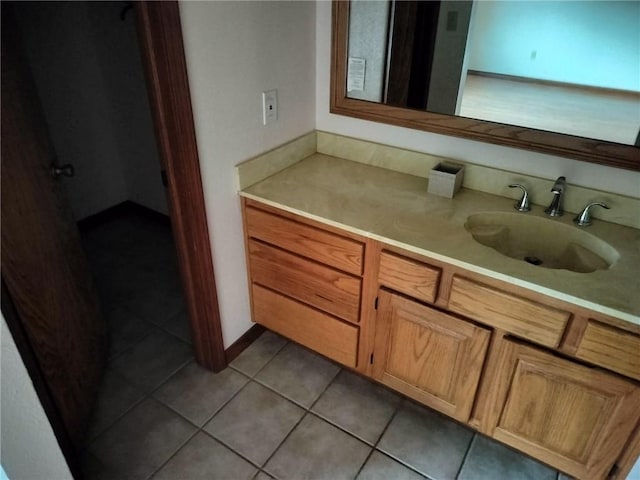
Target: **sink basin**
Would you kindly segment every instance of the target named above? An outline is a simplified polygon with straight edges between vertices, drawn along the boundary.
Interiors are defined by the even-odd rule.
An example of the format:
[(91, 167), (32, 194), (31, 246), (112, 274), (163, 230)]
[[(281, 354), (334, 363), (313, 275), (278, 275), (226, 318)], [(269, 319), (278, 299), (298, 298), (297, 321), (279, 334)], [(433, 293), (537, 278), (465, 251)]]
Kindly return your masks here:
[(612, 246), (595, 236), (572, 225), (563, 224), (558, 221), (519, 213), (495, 212), (487, 212), (470, 215), (464, 226), (478, 243), (492, 248), (503, 255), (545, 268), (570, 270), (574, 272), (587, 273), (610, 268), (619, 259), (619, 254)]

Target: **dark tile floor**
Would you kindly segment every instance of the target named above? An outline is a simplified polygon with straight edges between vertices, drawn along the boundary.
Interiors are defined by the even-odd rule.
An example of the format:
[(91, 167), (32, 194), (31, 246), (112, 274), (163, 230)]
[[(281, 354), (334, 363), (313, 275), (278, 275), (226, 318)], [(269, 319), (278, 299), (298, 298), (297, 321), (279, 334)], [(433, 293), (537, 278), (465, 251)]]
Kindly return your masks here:
[(88, 479), (330, 479), (372, 479), (557, 480), (557, 472), (492, 441), (355, 374), (271, 332), (266, 332), (226, 369), (216, 375), (201, 368), (192, 359), (188, 327), (169, 227), (130, 214), (84, 234), (84, 241), (110, 323), (111, 348), (108, 365), (89, 435), (84, 465)]

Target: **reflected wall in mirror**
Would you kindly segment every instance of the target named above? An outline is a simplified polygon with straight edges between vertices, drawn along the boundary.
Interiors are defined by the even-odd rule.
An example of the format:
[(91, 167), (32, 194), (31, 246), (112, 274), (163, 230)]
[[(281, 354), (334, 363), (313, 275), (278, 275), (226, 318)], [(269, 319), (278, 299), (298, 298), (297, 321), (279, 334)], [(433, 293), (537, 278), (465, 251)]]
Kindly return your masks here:
[(640, 139), (640, 1), (393, 1), (353, 0), (349, 2), (333, 2), (332, 112), (559, 155), (640, 171), (640, 148), (634, 146)]

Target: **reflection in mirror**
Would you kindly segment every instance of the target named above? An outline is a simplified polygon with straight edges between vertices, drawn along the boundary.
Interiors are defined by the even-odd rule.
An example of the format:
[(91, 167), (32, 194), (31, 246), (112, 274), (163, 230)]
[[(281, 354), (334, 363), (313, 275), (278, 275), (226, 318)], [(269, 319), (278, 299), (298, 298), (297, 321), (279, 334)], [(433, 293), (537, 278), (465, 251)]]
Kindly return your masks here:
[(349, 98), (378, 102), (389, 105), (531, 128), (630, 145), (636, 144), (640, 138), (640, 1), (420, 1), (414, 2), (353, 0), (350, 7), (347, 76), (347, 94)]

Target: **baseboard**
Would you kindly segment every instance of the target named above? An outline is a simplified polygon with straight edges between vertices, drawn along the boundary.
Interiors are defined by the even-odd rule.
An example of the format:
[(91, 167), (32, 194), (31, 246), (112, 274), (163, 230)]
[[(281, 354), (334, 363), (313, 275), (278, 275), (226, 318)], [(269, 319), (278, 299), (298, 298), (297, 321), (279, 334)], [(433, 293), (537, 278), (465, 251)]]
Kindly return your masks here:
[(543, 85), (576, 89), (604, 94), (624, 96), (633, 98), (637, 98), (640, 94), (634, 91), (597, 86), (585, 85), (567, 82), (552, 80), (540, 79), (489, 72), (472, 70), (468, 70), (466, 74), (482, 77), (492, 78), (518, 82), (525, 83)]
[(170, 226), (170, 217), (162, 213), (156, 211), (132, 201), (125, 201), (83, 219), (77, 222), (78, 229), (82, 232), (87, 231), (124, 215), (135, 213), (136, 214), (154, 221)]
[(227, 364), (232, 362), (236, 358), (260, 336), (266, 329), (261, 325), (255, 324), (237, 340), (225, 350), (225, 357)]

